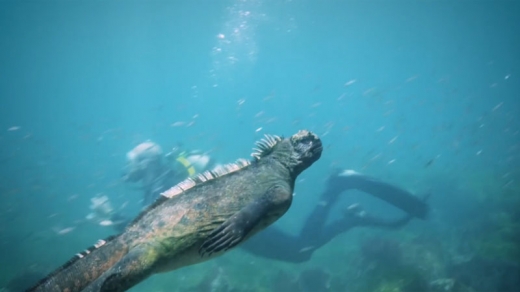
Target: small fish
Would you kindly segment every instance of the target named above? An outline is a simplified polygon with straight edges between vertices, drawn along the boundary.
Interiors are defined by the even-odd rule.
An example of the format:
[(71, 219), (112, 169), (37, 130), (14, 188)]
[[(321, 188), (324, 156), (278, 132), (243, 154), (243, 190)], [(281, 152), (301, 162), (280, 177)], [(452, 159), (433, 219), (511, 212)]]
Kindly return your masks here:
[(324, 207), (328, 205), (328, 202), (326, 201), (319, 201), (318, 204), (319, 206), (323, 206)]
[(376, 90), (375, 88), (369, 88), (369, 89), (364, 91), (362, 94), (364, 96), (366, 96), (370, 94)]
[(383, 114), (383, 116), (387, 116), (393, 113), (395, 111), (392, 109), (388, 111)]
[(21, 127), (19, 126), (13, 126), (9, 128), (8, 127), (7, 131), (16, 131), (21, 129)]
[(315, 249), (315, 247), (313, 246), (307, 246), (309, 247), (305, 247), (299, 250), (300, 254), (301, 253)]
[(185, 125), (185, 122), (181, 121), (178, 121), (173, 123), (172, 122), (171, 127), (177, 127)]
[(435, 155), (437, 156), (431, 159), (425, 164), (424, 168), (427, 168), (433, 164), (435, 160), (436, 160), (442, 155), (438, 154), (440, 155)]
[(505, 184), (501, 187), (504, 188), (505, 188), (512, 184), (514, 181), (515, 180), (511, 180), (509, 181)]
[(348, 206), (347, 210), (350, 211), (360, 210), (361, 207), (360, 206), (358, 203), (354, 203), (356, 204), (353, 204), (349, 206)]
[(353, 79), (349, 81), (344, 84), (345, 87), (349, 86), (353, 84), (358, 80), (355, 79)]
[(414, 75), (416, 76), (413, 76), (405, 80), (407, 81), (404, 82), (408, 82), (407, 83), (412, 81), (418, 78), (418, 75)]
[(111, 220), (103, 220), (99, 222), (99, 225), (102, 226), (110, 226), (114, 224)]
[(71, 195), (67, 200), (67, 201), (71, 201), (76, 199), (80, 196), (77, 194), (73, 194), (75, 195)]
[(121, 205), (120, 209), (123, 209), (128, 205), (128, 201), (126, 201)]
[(503, 104), (503, 102), (501, 102), (495, 106), (492, 110), (493, 112), (500, 108)]
[(59, 230), (58, 230), (55, 232), (59, 235), (63, 235), (71, 232), (76, 228), (74, 227), (69, 227)]
[(369, 160), (372, 161), (373, 161), (379, 158), (382, 154), (383, 153), (379, 153), (377, 154), (373, 157)]

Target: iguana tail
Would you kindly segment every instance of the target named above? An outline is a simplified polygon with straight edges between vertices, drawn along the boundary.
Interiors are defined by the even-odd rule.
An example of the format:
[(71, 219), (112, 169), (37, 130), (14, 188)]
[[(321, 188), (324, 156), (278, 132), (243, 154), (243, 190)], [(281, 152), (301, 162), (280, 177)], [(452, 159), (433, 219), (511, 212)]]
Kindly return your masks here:
[(40, 281), (34, 286), (25, 292), (55, 292), (68, 291), (73, 292), (82, 290), (113, 266), (128, 253), (128, 247), (119, 236), (113, 236), (104, 240), (100, 240), (95, 244), (86, 250), (75, 255), (72, 259)]

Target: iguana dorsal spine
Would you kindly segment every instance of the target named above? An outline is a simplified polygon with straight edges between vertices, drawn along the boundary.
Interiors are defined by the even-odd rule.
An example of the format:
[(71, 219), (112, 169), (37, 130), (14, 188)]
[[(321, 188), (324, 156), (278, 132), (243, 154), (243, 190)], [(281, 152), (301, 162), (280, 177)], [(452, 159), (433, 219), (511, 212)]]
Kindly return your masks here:
[(246, 167), (258, 161), (272, 152), (273, 148), (284, 138), (276, 135), (269, 135), (265, 134), (264, 137), (255, 143), (256, 147), (251, 154), (254, 159), (251, 161), (244, 159), (238, 159), (236, 162), (218, 166), (211, 170), (196, 174), (184, 180), (162, 193), (160, 197), (153, 203), (143, 210), (129, 225), (131, 226), (138, 221), (147, 213), (167, 200), (175, 197), (198, 185), (237, 171)]

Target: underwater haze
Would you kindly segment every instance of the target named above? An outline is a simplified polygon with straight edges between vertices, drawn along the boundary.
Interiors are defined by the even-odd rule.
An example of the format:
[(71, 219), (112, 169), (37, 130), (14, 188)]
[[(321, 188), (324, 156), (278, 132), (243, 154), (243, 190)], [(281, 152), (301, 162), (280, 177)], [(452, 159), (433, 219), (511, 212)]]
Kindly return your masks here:
[[(132, 149), (144, 141), (154, 141), (166, 154), (176, 148), (205, 154), (218, 164), (249, 158), (253, 147), (265, 134), (289, 137), (302, 128), (315, 132), (323, 142), (323, 157), (297, 178), (292, 206), (274, 225), (288, 234), (298, 234), (315, 207), (323, 203), (320, 196), (336, 169), (350, 169), (402, 188), (423, 199), (428, 194), (429, 214), (425, 219), (415, 218), (402, 227), (390, 230), (363, 225), (338, 235), (313, 253), (310, 259), (297, 263), (263, 257), (239, 248), (207, 262), (150, 277), (128, 291), (279, 292), (359, 291), (364, 292), (466, 291), (483, 292), (520, 291), (520, 1), (379, 1), (243, 0), (201, 1), (5, 1), (0, 1), (0, 287), (0, 291), (21, 291), (100, 239), (117, 233), (114, 217), (101, 218), (99, 206), (108, 199), (108, 213), (117, 211), (124, 218), (136, 217), (143, 205), (143, 185), (122, 180)], [(348, 206), (360, 204), (367, 214), (387, 219), (403, 217), (403, 211), (364, 192), (349, 189), (332, 207), (328, 222), (342, 219)]]

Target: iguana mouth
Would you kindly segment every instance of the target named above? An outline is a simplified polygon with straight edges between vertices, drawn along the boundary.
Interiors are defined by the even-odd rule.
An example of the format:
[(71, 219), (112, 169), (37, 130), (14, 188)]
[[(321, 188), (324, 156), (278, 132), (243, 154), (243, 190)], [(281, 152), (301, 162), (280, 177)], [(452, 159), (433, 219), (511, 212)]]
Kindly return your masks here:
[(318, 154), (321, 155), (321, 153), (323, 150), (323, 148), (321, 140), (318, 140), (317, 143), (314, 143), (310, 150), (312, 152), (313, 156)]

